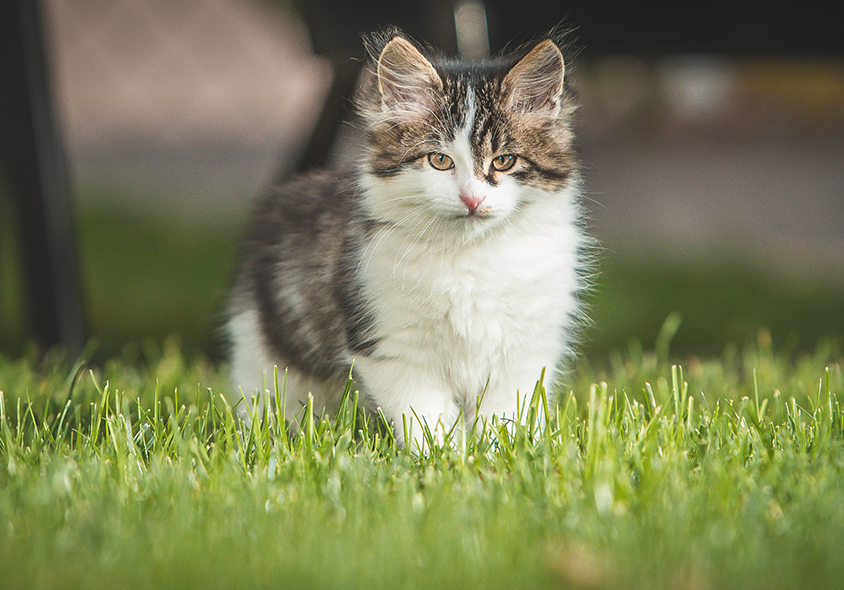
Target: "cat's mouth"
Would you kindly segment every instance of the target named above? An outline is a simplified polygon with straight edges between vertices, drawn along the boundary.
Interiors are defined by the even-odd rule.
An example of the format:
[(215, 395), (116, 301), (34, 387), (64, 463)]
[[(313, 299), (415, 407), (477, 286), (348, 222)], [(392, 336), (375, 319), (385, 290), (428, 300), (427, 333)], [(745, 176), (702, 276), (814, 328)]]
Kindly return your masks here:
[(458, 219), (467, 221), (472, 222), (476, 220), (480, 220), (487, 219), (492, 217), (492, 206), (484, 206), (473, 210), (469, 210), (464, 214), (458, 216)]

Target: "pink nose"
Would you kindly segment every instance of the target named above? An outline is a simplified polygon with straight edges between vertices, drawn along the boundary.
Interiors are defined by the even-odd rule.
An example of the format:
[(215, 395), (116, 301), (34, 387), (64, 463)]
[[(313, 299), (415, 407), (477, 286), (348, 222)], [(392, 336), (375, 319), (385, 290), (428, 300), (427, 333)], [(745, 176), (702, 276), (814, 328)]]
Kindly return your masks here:
[(474, 213), (480, 203), (484, 200), (483, 197), (478, 197), (472, 194), (461, 194), (460, 197), (461, 201), (465, 204), (468, 209), (470, 213)]

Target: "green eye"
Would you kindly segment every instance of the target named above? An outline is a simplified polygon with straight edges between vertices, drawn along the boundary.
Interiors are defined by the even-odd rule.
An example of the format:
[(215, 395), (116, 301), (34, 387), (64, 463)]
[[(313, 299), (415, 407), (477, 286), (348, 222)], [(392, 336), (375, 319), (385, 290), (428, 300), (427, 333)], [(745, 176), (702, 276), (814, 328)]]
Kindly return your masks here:
[(517, 160), (516, 156), (512, 155), (503, 155), (497, 157), (492, 160), (492, 166), (493, 170), (500, 172), (504, 172), (510, 170), (515, 164)]
[(444, 171), (452, 169), (454, 165), (452, 158), (447, 155), (440, 153), (429, 153), (428, 158), (429, 162), (432, 167), (437, 170)]

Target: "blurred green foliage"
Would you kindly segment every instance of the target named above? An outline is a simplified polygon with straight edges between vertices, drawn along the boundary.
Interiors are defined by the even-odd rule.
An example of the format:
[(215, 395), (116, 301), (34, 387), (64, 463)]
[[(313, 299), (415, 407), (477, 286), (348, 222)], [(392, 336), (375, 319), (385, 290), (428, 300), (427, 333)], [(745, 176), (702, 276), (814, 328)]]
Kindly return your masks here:
[[(612, 245), (601, 252), (592, 292), (587, 296), (592, 322), (584, 331), (581, 351), (588, 357), (605, 357), (608, 351), (626, 350), (632, 341), (652, 346), (668, 314), (677, 313), (683, 319), (671, 343), (672, 353), (717, 356), (728, 343), (754, 341), (761, 330), (769, 331), (777, 348), (811, 350), (821, 336), (844, 336), (844, 278), (824, 275), (796, 285), (744, 259), (738, 250), (682, 258), (657, 248)], [(119, 354), (125, 343), (162, 340), (178, 334), (185, 349), (210, 353), (214, 358), (225, 352), (219, 328), (243, 230), (245, 215), (188, 214), (183, 211), (160, 211), (144, 205), (127, 205), (127, 200), (100, 197), (81, 199), (77, 212), (78, 245), (90, 336), (98, 342), (97, 357), (104, 359)], [(16, 247), (16, 229), (7, 208), (0, 208), (0, 352), (12, 357), (26, 348), (25, 306)]]

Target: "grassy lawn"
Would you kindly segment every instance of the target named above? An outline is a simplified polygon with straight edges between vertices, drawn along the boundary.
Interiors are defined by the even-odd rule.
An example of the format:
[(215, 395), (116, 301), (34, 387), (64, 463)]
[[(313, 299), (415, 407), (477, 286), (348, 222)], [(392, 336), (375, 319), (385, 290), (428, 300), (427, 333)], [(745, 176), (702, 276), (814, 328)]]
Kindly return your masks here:
[[(729, 348), (717, 361), (687, 359), (683, 366), (670, 366), (667, 353), (673, 327), (667, 324), (654, 354), (632, 345), (627, 353), (609, 355), (603, 369), (584, 359), (552, 406), (549, 427), (508, 429), (499, 424), (475, 425), (475, 433), (421, 457), (395, 447), (388, 433), (356, 413), (352, 402), (332, 420), (313, 419), (294, 437), (271, 415), (262, 427), (239, 435), (231, 416), (232, 395), (224, 372), (198, 355), (183, 352), (176, 342), (136, 349), (93, 370), (51, 356), (37, 366), (31, 358), (0, 359), (0, 576), (4, 590), (23, 588), (664, 588), (676, 589), (833, 588), (844, 578), (844, 428), (842, 354), (835, 341), (823, 341), (809, 354), (775, 352), (766, 333), (746, 348)], [(538, 388), (532, 408), (542, 410), (544, 397)]]
[(844, 289), (839, 278), (821, 276), (796, 288), (738, 258), (676, 259), (615, 244), (605, 250), (590, 302), (594, 324), (587, 330), (576, 370), (550, 410), (552, 419), (545, 430), (475, 425), (475, 434), (421, 457), (395, 447), (387, 431), (349, 409), (328, 421), (319, 418), (294, 437), (272, 415), (261, 429), (239, 434), (231, 415), (232, 393), (214, 334), (235, 255), (240, 220), (133, 212), (100, 204), (79, 210), (79, 250), (93, 346), (90, 367), (52, 355), (39, 362), (27, 349), (13, 224), (0, 215), (0, 588), (443, 588), (662, 588), (686, 590), (733, 588), (832, 588), (844, 578), (844, 430), (842, 352), (832, 335), (844, 335)]

